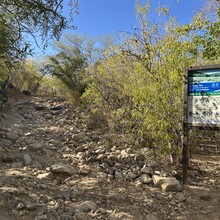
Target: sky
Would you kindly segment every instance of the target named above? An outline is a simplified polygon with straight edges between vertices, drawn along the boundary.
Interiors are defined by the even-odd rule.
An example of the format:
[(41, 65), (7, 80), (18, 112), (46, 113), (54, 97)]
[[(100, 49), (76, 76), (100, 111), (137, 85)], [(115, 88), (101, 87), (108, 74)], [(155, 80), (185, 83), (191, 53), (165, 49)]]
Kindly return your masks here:
[[(127, 31), (131, 30), (131, 25), (136, 26), (138, 23), (136, 17), (135, 4), (137, 0), (79, 0), (79, 14), (75, 18), (75, 23), (77, 27), (77, 32), (80, 34), (88, 34), (89, 36), (96, 37), (107, 34), (112, 34), (114, 35), (122, 31)], [(186, 23), (190, 21), (195, 13), (203, 4), (204, 0), (151, 0), (152, 7), (155, 9), (158, 5), (160, 3), (169, 7), (170, 7), (170, 14), (175, 16), (180, 23)], [(67, 11), (64, 12), (67, 13)]]
[[(78, 28), (75, 30), (68, 30), (65, 32), (81, 35), (85, 35), (89, 38), (98, 38), (104, 35), (112, 35), (116, 37), (122, 32), (131, 32), (131, 27), (135, 27), (138, 26), (138, 23), (136, 15), (135, 6), (136, 0), (79, 0), (79, 14), (74, 15), (74, 24)], [(170, 7), (170, 16), (174, 16), (180, 24), (189, 23), (197, 11), (198, 12), (200, 10), (205, 1), (206, 0), (151, 0), (153, 10), (157, 7), (159, 3), (166, 6)], [(40, 55), (45, 54), (49, 54), (53, 53), (52, 47), (50, 45), (44, 53), (39, 49), (36, 50), (36, 53)], [(68, 17), (70, 12), (69, 13), (68, 0), (64, 0), (65, 4), (63, 11), (64, 15)], [(155, 12), (151, 15), (156, 17)], [(141, 0), (142, 3), (147, 1)]]

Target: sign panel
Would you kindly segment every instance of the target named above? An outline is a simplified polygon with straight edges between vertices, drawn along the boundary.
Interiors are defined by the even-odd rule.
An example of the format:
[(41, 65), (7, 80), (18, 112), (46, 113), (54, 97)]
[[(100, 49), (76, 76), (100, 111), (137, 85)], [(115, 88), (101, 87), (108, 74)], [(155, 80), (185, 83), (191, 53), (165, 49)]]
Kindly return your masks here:
[(187, 120), (188, 124), (195, 126), (205, 126), (203, 125), (212, 126), (220, 126), (220, 68), (213, 68), (212, 65), (210, 69), (202, 69), (202, 67), (198, 68), (199, 69), (193, 68), (195, 69), (188, 70), (188, 84), (187, 93), (188, 95), (187, 100), (188, 104), (187, 109)]

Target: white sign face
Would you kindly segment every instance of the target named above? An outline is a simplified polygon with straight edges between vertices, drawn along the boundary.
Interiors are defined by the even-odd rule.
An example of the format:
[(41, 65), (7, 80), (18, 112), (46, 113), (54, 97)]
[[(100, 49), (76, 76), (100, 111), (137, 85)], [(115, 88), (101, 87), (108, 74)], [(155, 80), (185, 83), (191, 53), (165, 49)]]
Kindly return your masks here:
[(220, 125), (220, 69), (212, 69), (210, 70), (190, 70), (188, 73), (188, 114), (187, 112), (188, 123), (192, 125)]

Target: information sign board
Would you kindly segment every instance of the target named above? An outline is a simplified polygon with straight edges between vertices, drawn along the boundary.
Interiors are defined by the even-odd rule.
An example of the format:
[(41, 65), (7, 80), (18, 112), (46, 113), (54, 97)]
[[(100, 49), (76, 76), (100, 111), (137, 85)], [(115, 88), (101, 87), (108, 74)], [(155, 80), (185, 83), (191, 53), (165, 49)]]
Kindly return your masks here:
[(182, 151), (183, 178), (183, 183), (185, 184), (187, 180), (187, 172), (189, 165), (189, 145), (188, 147), (189, 131), (191, 127), (206, 129), (210, 129), (211, 128), (216, 129), (220, 129), (220, 65), (211, 65), (209, 66), (205, 66), (191, 67), (185, 70), (184, 93), (184, 107), (183, 128)]
[(214, 66), (194, 68), (188, 69), (187, 80), (188, 78), (187, 89), (187, 123), (193, 126), (216, 126), (220, 126), (220, 66)]

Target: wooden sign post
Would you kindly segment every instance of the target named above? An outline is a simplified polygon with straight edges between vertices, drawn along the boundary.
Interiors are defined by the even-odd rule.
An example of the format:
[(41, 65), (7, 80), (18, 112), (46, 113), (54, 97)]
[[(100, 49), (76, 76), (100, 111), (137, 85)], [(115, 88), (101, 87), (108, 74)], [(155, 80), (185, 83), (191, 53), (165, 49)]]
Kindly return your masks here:
[(185, 70), (184, 79), (184, 102), (183, 115), (184, 113), (183, 121), (183, 125), (182, 154), (183, 176), (183, 183), (185, 184), (187, 180), (187, 172), (189, 164), (189, 148), (188, 143), (189, 135), (189, 131), (192, 127), (202, 129), (220, 129), (220, 65), (211, 65), (209, 66), (202, 66), (190, 67)]

